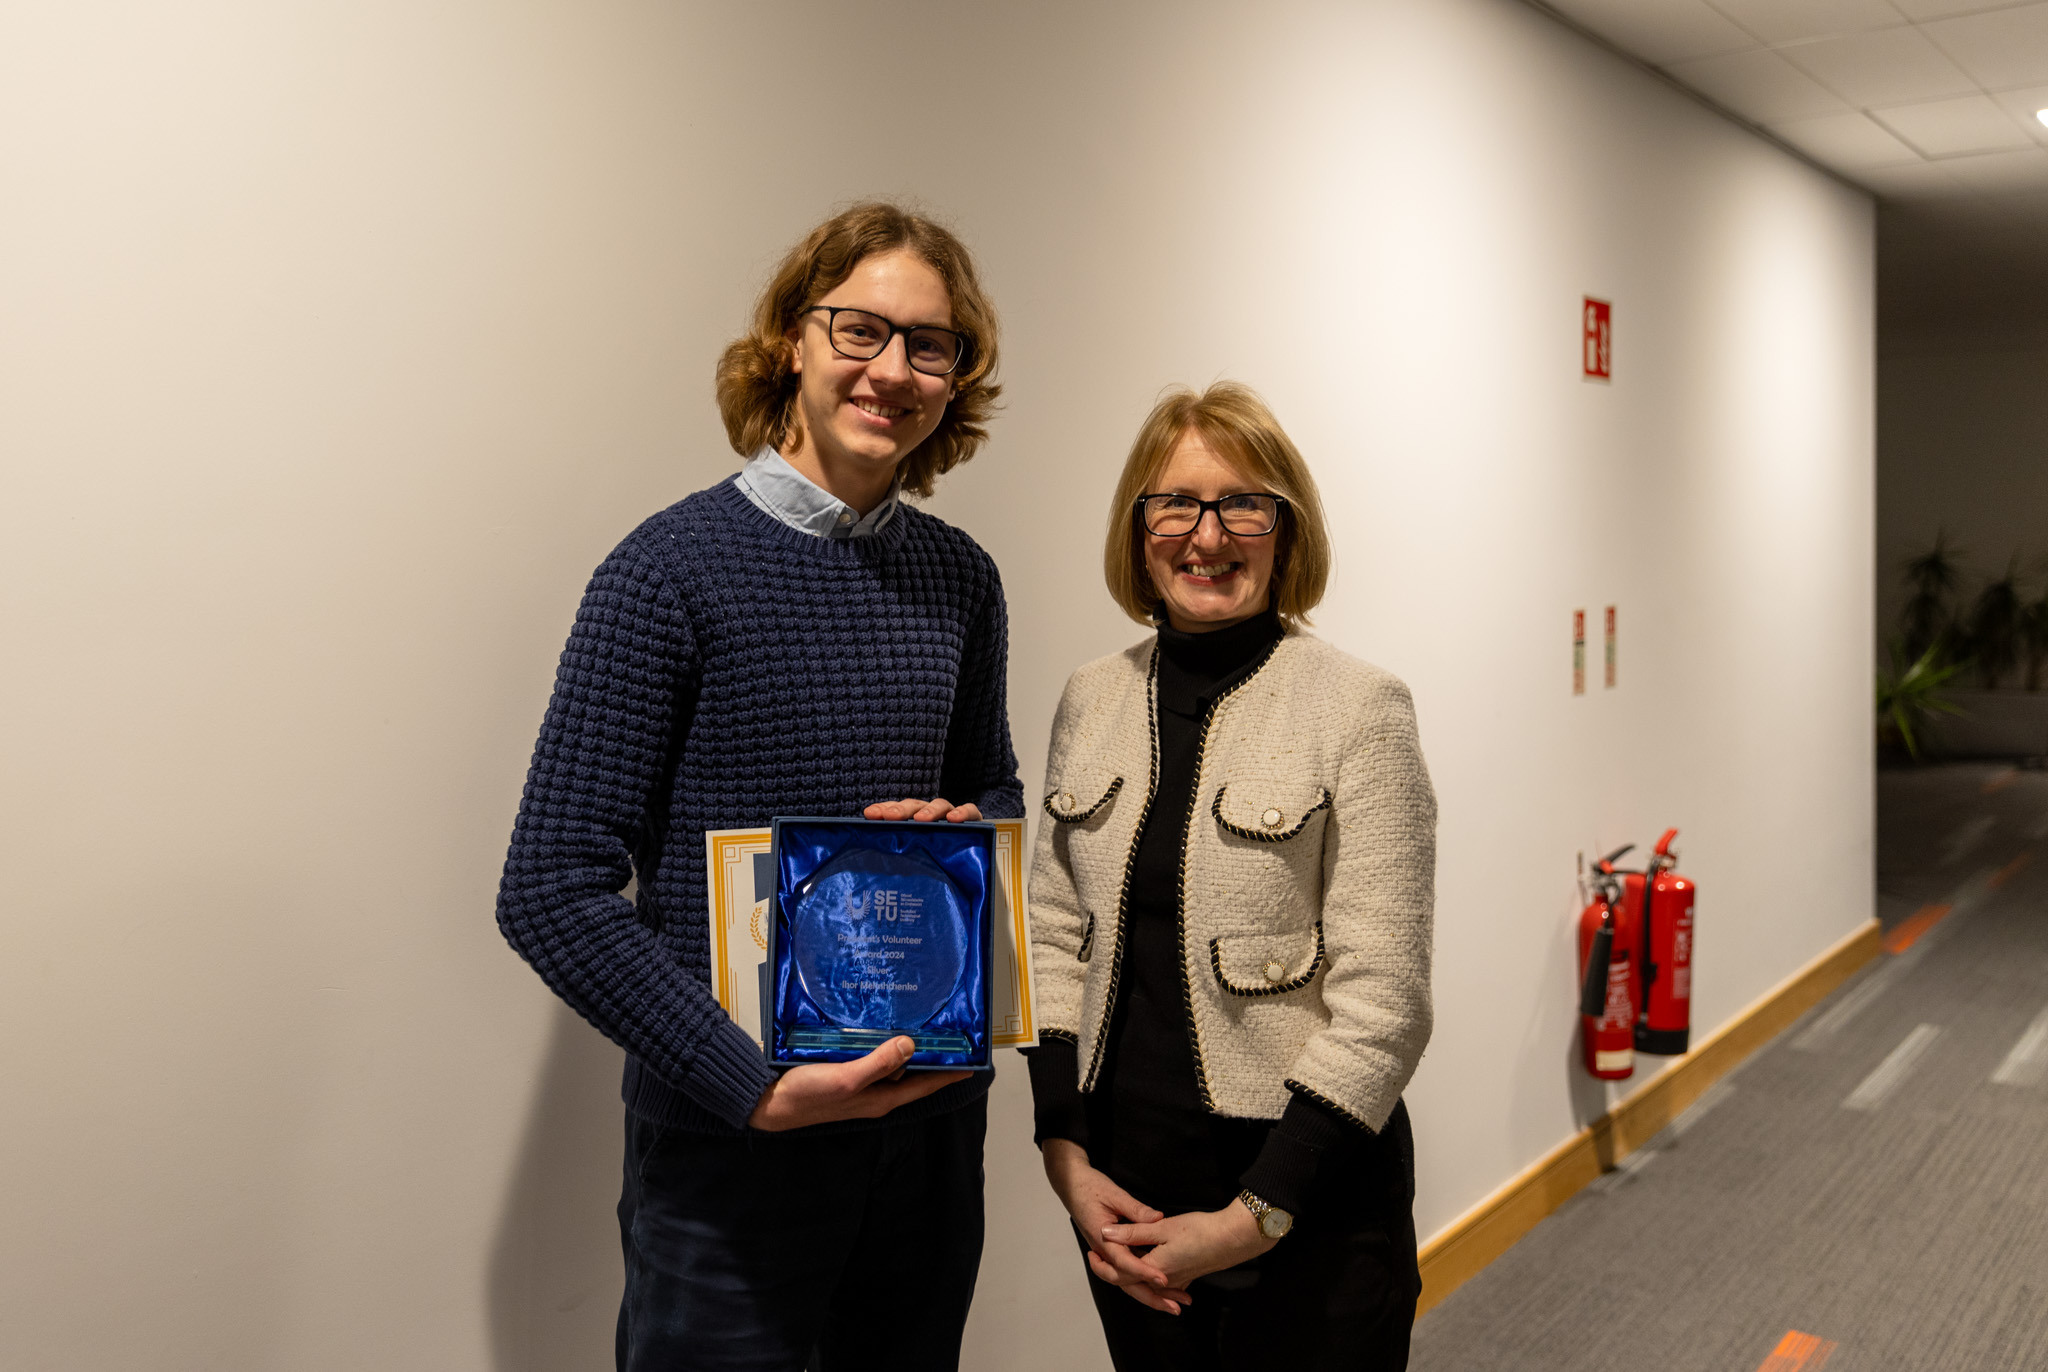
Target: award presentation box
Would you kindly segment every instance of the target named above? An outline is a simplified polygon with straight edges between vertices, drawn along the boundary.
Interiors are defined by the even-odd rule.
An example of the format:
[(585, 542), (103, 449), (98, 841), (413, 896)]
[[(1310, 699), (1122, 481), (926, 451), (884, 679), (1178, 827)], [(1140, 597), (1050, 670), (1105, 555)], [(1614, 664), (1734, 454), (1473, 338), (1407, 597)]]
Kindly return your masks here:
[[(986, 1068), (989, 1048), (1027, 1046), (1037, 1042), (1022, 869), (1024, 820), (957, 825), (893, 823), (835, 819), (777, 821), (810, 827), (805, 843), (783, 845), (791, 861), (786, 880), (775, 848), (776, 828), (707, 832), (708, 930), (714, 993), (732, 1019), (766, 1046), (779, 993), (798, 992), (782, 1009), (800, 1011), (793, 1022), (802, 1042), (769, 1059), (780, 1063), (843, 1060), (862, 1054), (900, 1028), (932, 1042), (913, 1056), (912, 1067)], [(804, 883), (815, 876), (808, 919), (827, 939), (811, 959), (811, 978), (855, 984), (821, 988), (826, 1005), (805, 991), (798, 943), (789, 943), (787, 959), (769, 959), (771, 943), (802, 907)], [(944, 927), (927, 943), (907, 944), (937, 899), (951, 922), (977, 887), (985, 887), (987, 924), (977, 953), (966, 945), (966, 919), (956, 927), (963, 936), (957, 950)], [(932, 985), (932, 966), (954, 991), (975, 995), (969, 971), (978, 966), (987, 1019), (981, 1042), (927, 1003), (949, 987)], [(926, 848), (943, 830), (970, 831), (983, 858), (963, 865), (958, 850), (944, 861)], [(906, 859), (879, 873), (856, 855), (864, 848)], [(858, 831), (871, 831), (836, 870), (828, 870)], [(831, 954), (846, 958), (842, 976), (821, 978)], [(908, 831), (917, 843), (877, 842), (887, 830)], [(915, 977), (891, 972), (914, 960), (920, 964)], [(924, 1015), (921, 1025), (878, 1023)], [(961, 982), (949, 978), (957, 952)], [(947, 995), (955, 1014), (963, 1008), (959, 996)], [(834, 1046), (817, 1034), (841, 1034)], [(950, 1052), (937, 1036), (953, 1035)], [(957, 847), (959, 839), (944, 839), (939, 847)]]
[(911, 1035), (917, 1046), (907, 1066), (931, 1069), (987, 1069), (990, 1065), (990, 991), (995, 832), (985, 823), (929, 823), (779, 816), (771, 824), (771, 854), (777, 883), (769, 923), (764, 1041), (770, 1063), (837, 1062), (862, 1056), (898, 1035)]

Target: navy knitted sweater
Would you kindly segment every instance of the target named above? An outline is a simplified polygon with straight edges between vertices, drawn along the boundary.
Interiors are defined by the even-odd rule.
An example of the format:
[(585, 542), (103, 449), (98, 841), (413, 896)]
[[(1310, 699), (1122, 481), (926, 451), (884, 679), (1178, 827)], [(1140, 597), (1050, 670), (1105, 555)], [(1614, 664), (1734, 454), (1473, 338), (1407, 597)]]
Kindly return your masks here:
[[(627, 537), (593, 574), (562, 657), (514, 828), (497, 907), (502, 932), (559, 996), (629, 1053), (622, 1092), (630, 1110), (653, 1121), (724, 1133), (740, 1129), (773, 1075), (755, 1042), (723, 1013), (710, 988), (704, 831), (766, 826), (774, 815), (858, 815), (870, 802), (941, 795), (993, 818), (1022, 815), (1022, 792), (1006, 719), (1006, 607), (994, 563), (966, 534), (908, 505), (873, 537), (838, 541), (795, 531), (754, 506), (729, 479), (655, 515)], [(980, 1073), (888, 1117), (937, 1114), (987, 1091), (989, 1073)], [(620, 894), (637, 877), (635, 900)]]

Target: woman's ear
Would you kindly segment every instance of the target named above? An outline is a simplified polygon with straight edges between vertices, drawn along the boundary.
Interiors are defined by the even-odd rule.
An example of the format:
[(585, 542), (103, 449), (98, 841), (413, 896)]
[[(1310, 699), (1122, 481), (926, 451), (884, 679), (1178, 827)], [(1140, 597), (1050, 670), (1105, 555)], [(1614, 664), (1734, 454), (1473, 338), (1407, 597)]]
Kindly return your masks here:
[(801, 329), (800, 323), (792, 323), (783, 336), (788, 349), (788, 372), (793, 375), (800, 374), (802, 369)]

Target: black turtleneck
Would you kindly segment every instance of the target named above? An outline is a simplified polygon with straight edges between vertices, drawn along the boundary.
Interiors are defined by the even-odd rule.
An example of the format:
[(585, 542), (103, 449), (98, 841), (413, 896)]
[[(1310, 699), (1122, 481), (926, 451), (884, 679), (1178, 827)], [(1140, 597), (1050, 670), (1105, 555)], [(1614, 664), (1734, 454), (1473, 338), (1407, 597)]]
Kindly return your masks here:
[[(1256, 671), (1285, 631), (1271, 609), (1249, 621), (1201, 634), (1159, 627), (1156, 683), (1159, 771), (1152, 805), (1137, 841), (1124, 924), (1122, 961), (1101, 1072), (1094, 1090), (1083, 1097), (1078, 1089), (1075, 1046), (1055, 1039), (1028, 1054), (1039, 1139), (1062, 1136), (1088, 1147), (1092, 1163), (1141, 1200), (1171, 1213), (1221, 1208), (1242, 1188), (1299, 1215), (1308, 1203), (1321, 1157), (1360, 1133), (1339, 1116), (1305, 1097), (1294, 1096), (1279, 1124), (1215, 1116), (1202, 1106), (1183, 987), (1179, 921), (1179, 884), (1184, 843), (1199, 800), (1194, 791), (1203, 731), (1213, 703)], [(1101, 932), (1097, 944), (1105, 952), (1110, 931)]]

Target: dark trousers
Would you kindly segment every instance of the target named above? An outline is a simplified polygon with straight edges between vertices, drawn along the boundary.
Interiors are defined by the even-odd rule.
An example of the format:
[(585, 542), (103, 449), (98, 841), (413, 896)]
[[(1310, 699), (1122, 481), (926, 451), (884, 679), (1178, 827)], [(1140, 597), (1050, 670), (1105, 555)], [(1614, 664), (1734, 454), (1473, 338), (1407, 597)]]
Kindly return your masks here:
[(619, 1208), (626, 1277), (616, 1344), (619, 1372), (846, 1372), (859, 1369), (947, 1372), (955, 1370), (983, 1243), (982, 1149), (986, 1126), (985, 1096), (933, 1118), (833, 1134), (704, 1135), (627, 1117), (624, 1186)]
[(1407, 1367), (1411, 1326), (1421, 1286), (1413, 1221), (1413, 1143), (1404, 1103), (1378, 1135), (1357, 1140), (1320, 1169), (1310, 1208), (1276, 1246), (1257, 1259), (1198, 1280), (1188, 1289), (1195, 1302), (1176, 1317), (1142, 1307), (1119, 1288), (1090, 1276), (1089, 1283), (1117, 1372), (1280, 1372), (1396, 1372)]

